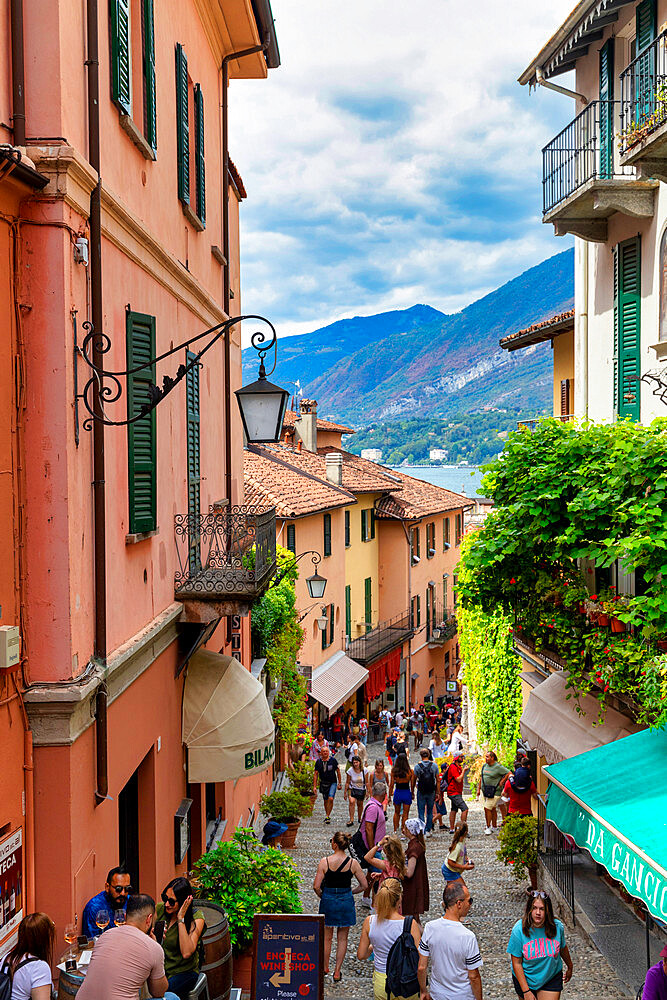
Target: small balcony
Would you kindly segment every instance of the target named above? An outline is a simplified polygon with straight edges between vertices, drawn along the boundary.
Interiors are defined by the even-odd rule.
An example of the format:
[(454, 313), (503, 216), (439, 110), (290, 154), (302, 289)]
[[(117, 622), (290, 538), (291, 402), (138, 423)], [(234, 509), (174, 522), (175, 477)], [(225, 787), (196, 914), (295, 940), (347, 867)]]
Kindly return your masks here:
[(667, 30), (644, 48), (620, 75), (621, 93), (621, 111), (619, 140), (621, 163), (634, 167), (640, 179), (651, 178), (667, 182)]
[(433, 613), (433, 621), (427, 621), (426, 637), (429, 645), (444, 645), (456, 636), (457, 630), (457, 621), (454, 609), (445, 609), (435, 606)]
[(276, 522), (275, 509), (258, 509), (253, 507), (213, 505), (207, 514), (177, 514), (175, 518), (175, 536), (179, 567), (175, 577), (175, 599), (184, 603), (184, 620), (205, 623), (221, 616), (247, 614), (253, 602), (265, 592), (276, 570)]
[(654, 198), (657, 182), (638, 178), (634, 166), (620, 162), (614, 151), (614, 140), (621, 104), (614, 101), (593, 101), (543, 149), (543, 223), (553, 223), (556, 235), (574, 234), (588, 241), (605, 243), (608, 237), (608, 218), (616, 213), (637, 218), (651, 217), (654, 212)]
[(407, 611), (378, 625), (358, 638), (347, 642), (346, 651), (350, 657), (364, 666), (371, 663), (398, 646), (413, 636), (415, 631), (412, 625), (410, 613)]

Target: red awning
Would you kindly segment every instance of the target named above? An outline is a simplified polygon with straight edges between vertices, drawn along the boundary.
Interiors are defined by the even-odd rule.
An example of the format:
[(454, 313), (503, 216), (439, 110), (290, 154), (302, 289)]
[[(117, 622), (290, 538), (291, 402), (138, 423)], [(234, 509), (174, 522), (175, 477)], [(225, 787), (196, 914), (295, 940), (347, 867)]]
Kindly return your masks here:
[(400, 647), (383, 656), (369, 667), (369, 676), (365, 686), (365, 694), (368, 701), (375, 699), (384, 692), (386, 688), (396, 683), (400, 675), (401, 651)]

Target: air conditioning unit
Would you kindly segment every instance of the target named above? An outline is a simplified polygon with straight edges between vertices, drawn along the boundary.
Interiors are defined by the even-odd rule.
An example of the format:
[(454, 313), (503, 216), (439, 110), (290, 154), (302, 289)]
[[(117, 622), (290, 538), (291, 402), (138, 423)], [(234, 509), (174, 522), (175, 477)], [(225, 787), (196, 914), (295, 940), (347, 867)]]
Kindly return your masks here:
[(8, 669), (17, 666), (20, 661), (20, 636), (18, 626), (0, 626), (0, 669)]

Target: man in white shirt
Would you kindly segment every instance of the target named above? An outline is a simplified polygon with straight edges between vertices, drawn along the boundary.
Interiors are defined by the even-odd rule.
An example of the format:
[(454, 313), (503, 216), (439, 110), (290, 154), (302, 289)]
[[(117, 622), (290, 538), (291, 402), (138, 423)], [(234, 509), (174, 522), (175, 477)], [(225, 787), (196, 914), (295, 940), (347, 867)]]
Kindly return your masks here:
[(463, 725), (457, 725), (452, 734), (448, 750), (449, 753), (455, 756), (466, 749), (467, 743), (463, 735)]
[(395, 726), (402, 727), (404, 720), (404, 714), (405, 710), (402, 706), (396, 714), (395, 719)]
[[(444, 916), (426, 924), (419, 947), (420, 956), (418, 974), (420, 989), (420, 1000), (482, 1000), (482, 982), (479, 970), (483, 964), (475, 934), (461, 922), (468, 913), (473, 900), (466, 885), (462, 882), (453, 882), (446, 885), (443, 896)], [(430, 990), (427, 984), (427, 970), (429, 958), (431, 962), (431, 977)]]

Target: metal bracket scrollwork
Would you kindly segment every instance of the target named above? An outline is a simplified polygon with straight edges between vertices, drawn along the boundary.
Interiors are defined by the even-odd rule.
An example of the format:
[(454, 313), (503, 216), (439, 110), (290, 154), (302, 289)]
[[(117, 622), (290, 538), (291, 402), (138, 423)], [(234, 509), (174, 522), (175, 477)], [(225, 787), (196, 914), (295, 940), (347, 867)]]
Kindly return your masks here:
[(663, 404), (667, 405), (667, 377), (663, 372), (649, 371), (637, 377), (632, 381), (644, 382), (650, 387), (653, 395), (660, 399)]
[[(264, 317), (252, 313), (226, 320), (183, 342), (143, 364), (130, 369), (118, 371), (107, 369), (101, 364), (95, 364), (95, 357), (102, 358), (111, 351), (112, 343), (110, 338), (105, 332), (97, 332), (88, 320), (81, 325), (87, 333), (80, 347), (75, 344), (75, 355), (82, 358), (92, 371), (81, 393), (77, 393), (76, 364), (75, 358), (75, 410), (78, 414), (78, 400), (82, 401), (89, 415), (82, 423), (84, 430), (91, 430), (94, 419), (108, 426), (124, 426), (135, 423), (150, 413), (178, 384), (194, 367), (201, 364), (201, 358), (235, 325), (245, 321), (255, 320), (265, 324), (270, 328), (270, 335), (260, 330), (251, 335), (251, 344), (260, 354), (260, 371), (264, 369), (264, 357), (272, 348), (277, 356), (277, 333), (272, 323)], [(212, 337), (187, 364), (180, 363), (174, 377), (164, 374), (161, 387), (150, 381), (146, 400), (135, 415), (125, 420), (114, 420), (107, 413), (105, 407), (119, 400), (123, 392), (122, 379), (148, 369), (159, 362), (180, 352), (206, 337)], [(98, 390), (99, 412), (95, 411), (93, 403), (95, 386)]]

